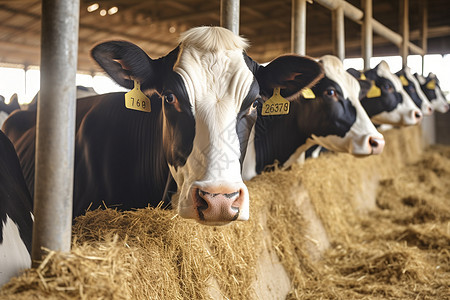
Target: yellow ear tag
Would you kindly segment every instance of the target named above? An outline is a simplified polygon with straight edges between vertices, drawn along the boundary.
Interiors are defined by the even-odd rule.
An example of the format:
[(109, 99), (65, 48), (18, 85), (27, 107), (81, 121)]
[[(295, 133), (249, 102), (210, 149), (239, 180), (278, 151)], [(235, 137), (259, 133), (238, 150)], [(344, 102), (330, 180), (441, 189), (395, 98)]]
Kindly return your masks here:
[(308, 99), (315, 99), (316, 97), (314, 93), (311, 89), (307, 88), (306, 88), (302, 90), (302, 94), (303, 98)]
[(274, 91), (273, 96), (266, 101), (263, 105), (261, 114), (264, 116), (269, 115), (284, 115), (289, 113), (290, 102), (284, 98), (280, 95), (280, 88), (275, 88)]
[(367, 79), (364, 73), (361, 73), (360, 78), (360, 79), (364, 80), (368, 80)]
[(372, 85), (366, 96), (368, 98), (375, 98), (381, 96), (381, 92), (380, 88), (377, 87), (374, 81), (372, 81)]
[(409, 84), (408, 80), (402, 75), (399, 76), (399, 77), (403, 86), (408, 86)]
[(134, 87), (132, 90), (125, 94), (125, 104), (126, 108), (134, 110), (142, 111), (147, 112), (151, 112), (151, 105), (150, 100), (140, 89), (140, 84), (138, 81), (134, 80)]
[(430, 81), (426, 84), (426, 88), (430, 90), (434, 90), (436, 87), (436, 82), (434, 79)]

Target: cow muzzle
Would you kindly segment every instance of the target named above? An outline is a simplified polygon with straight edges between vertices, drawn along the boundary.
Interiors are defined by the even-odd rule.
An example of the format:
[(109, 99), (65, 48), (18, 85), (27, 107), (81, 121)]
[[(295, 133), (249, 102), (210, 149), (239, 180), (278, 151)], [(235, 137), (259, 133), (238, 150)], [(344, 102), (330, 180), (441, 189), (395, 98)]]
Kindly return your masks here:
[(224, 225), (237, 220), (248, 220), (249, 212), (249, 200), (247, 188), (243, 183), (237, 184), (204, 185), (199, 183), (192, 186), (191, 193), (195, 219), (200, 223), (207, 225)]

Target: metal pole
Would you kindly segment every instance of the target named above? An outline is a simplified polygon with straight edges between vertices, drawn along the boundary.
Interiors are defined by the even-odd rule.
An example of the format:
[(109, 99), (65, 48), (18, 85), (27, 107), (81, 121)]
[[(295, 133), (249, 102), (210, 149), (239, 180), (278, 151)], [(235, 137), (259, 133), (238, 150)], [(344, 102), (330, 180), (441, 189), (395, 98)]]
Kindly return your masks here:
[(342, 61), (345, 59), (345, 38), (344, 15), (344, 11), (342, 6), (338, 6), (335, 10), (332, 11), (332, 16), (334, 27), (333, 31), (335, 55)]
[[(342, 5), (344, 12), (344, 16), (359, 24), (363, 24), (362, 20), (364, 16), (364, 12), (360, 10), (354, 6), (342, 0), (316, 0), (314, 1), (331, 10), (335, 10), (339, 5)], [(395, 32), (390, 29), (376, 20), (372, 18), (372, 26), (373, 32), (385, 38), (396, 45), (396, 46), (401, 47), (402, 40), (403, 40), (402, 36)], [(408, 45), (409, 48), (413, 53), (422, 55), (424, 51), (413, 43), (409, 42)]]
[(291, 52), (301, 55), (306, 55), (306, 0), (292, 0), (291, 35)]
[(239, 33), (239, 19), (240, 5), (240, 1), (238, 0), (221, 0), (220, 7), (220, 26), (221, 26), (230, 30), (234, 33), (238, 35)]
[(35, 219), (33, 232), (32, 257), (35, 266), (42, 257), (42, 247), (60, 251), (69, 251), (71, 243), (74, 150), (76, 81), (79, 16), (80, 4), (79, 0), (42, 0), (41, 71), (40, 96), (38, 102), (37, 119), (36, 159), (34, 213)]
[(402, 67), (405, 67), (407, 64), (408, 49), (409, 39), (409, 0), (400, 0), (401, 2), (400, 8), (401, 16), (400, 15), (401, 20), (400, 24), (402, 24), (401, 27), (401, 31), (403, 38), (400, 50), (400, 54), (402, 58)]
[(425, 60), (424, 57), (427, 52), (428, 29), (428, 2), (427, 0), (423, 0), (422, 2), (421, 0), (421, 9), (423, 14), (422, 17), (421, 38), (421, 46), (423, 50), (422, 61), (422, 75), (424, 75)]
[(372, 57), (373, 49), (373, 40), (372, 17), (372, 0), (363, 0), (364, 18), (362, 29), (362, 37), (363, 39), (362, 48), (364, 63), (364, 70), (370, 69), (370, 58)]

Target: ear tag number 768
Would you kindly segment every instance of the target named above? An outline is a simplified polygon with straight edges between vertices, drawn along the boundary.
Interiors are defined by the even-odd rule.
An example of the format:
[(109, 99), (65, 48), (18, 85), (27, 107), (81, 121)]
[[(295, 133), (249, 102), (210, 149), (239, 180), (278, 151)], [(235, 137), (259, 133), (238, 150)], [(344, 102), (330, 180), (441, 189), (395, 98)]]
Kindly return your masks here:
[(284, 98), (280, 95), (280, 88), (275, 88), (274, 91), (273, 96), (266, 101), (263, 105), (261, 114), (264, 116), (269, 115), (284, 115), (289, 113), (290, 103), (289, 101)]
[(132, 90), (125, 94), (125, 104), (126, 108), (134, 110), (142, 111), (147, 112), (151, 112), (151, 105), (150, 100), (140, 89), (140, 84), (138, 81), (134, 80), (134, 87)]

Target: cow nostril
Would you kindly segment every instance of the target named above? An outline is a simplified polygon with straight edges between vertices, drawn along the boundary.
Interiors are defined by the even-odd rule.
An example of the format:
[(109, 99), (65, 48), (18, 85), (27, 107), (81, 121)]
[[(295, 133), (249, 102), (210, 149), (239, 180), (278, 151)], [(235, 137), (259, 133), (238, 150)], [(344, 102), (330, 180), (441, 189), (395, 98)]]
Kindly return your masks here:
[(371, 147), (375, 148), (379, 146), (379, 144), (377, 140), (371, 137), (370, 139), (369, 137), (369, 143)]
[(197, 195), (197, 204), (196, 206), (198, 210), (206, 210), (208, 208), (208, 204), (206, 200), (203, 197), (208, 194), (210, 193), (203, 191), (199, 189)]
[(414, 116), (418, 119), (420, 119), (422, 116), (423, 115), (419, 112), (415, 112)]

